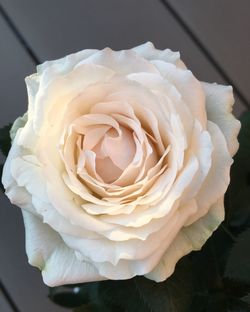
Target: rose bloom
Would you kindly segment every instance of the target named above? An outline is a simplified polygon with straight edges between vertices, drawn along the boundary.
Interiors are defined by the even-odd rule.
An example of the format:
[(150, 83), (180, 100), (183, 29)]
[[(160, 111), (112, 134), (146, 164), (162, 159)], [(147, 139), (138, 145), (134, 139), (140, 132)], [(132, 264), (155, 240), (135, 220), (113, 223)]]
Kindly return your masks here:
[(180, 59), (179, 53), (168, 50), (156, 50), (151, 42), (129, 50), (115, 51), (108, 48), (101, 50), (84, 50), (58, 60), (45, 62), (37, 67), (37, 73), (26, 78), (29, 102), (27, 113), (16, 121), (11, 129), (12, 146), (3, 170), (3, 183), (10, 201), (22, 209), (26, 233), (26, 249), (30, 265), (40, 268), (45, 283), (50, 286), (108, 279), (128, 279), (136, 275), (142, 275), (158, 282), (164, 280), (172, 274), (178, 260), (193, 250), (198, 250), (224, 219), (224, 195), (230, 180), (229, 175), (232, 158), (238, 148), (237, 135), (241, 124), (231, 114), (234, 101), (231, 87), (199, 82)]

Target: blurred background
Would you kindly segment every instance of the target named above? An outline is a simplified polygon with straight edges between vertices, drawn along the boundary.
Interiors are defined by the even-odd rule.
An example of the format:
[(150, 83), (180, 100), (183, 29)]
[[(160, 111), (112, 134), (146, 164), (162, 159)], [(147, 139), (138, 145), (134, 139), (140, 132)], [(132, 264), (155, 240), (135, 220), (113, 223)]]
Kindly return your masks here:
[[(199, 80), (233, 85), (236, 102), (235, 113), (238, 117), (243, 111), (249, 109), (250, 89), (249, 81), (250, 63), (250, 0), (129, 0), (7, 0), (0, 0), (0, 127), (14, 121), (18, 116), (23, 114), (27, 107), (27, 98), (24, 78), (34, 72), (36, 65), (50, 59), (58, 58), (85, 48), (96, 48), (101, 49), (108, 46), (114, 49), (126, 49), (150, 40), (160, 49), (168, 48), (181, 52), (181, 57)], [(44, 286), (39, 271), (28, 265), (25, 253), (23, 224), (20, 209), (12, 206), (4, 196), (0, 194), (0, 312), (50, 312), (69, 311), (52, 304), (48, 298), (48, 289)]]

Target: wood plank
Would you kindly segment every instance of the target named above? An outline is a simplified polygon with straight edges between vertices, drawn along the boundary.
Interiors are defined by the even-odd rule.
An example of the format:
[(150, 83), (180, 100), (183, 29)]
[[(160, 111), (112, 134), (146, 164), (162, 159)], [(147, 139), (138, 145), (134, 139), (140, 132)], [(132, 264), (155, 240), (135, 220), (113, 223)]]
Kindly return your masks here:
[[(124, 1), (118, 0), (107, 0), (103, 1), (97, 0), (75, 0), (73, 2), (66, 0), (45, 0), (41, 1), (25, 0), (20, 1), (16, 0), (0, 0), (6, 10), (40, 59), (42, 61), (57, 58), (81, 49), (88, 48), (101, 48), (108, 46), (114, 49), (119, 49), (128, 48), (146, 41), (151, 41), (158, 47), (181, 51), (182, 57), (188, 66), (200, 80), (227, 84), (220, 75), (175, 19), (166, 9), (160, 1), (144, 0), (128, 0)], [(237, 99), (237, 106), (235, 106), (238, 115), (244, 109), (242, 103)]]
[(2, 290), (1, 288), (0, 290), (0, 311), (7, 312), (14, 312), (14, 311), (9, 303)]
[(188, 0), (163, 0), (170, 4), (174, 8), (191, 30), (199, 39), (217, 62), (219, 63), (241, 91), (249, 102), (250, 100), (249, 76), (250, 64), (250, 42), (249, 38), (250, 22), (250, 0), (212, 0), (206, 1)]
[[(47, 287), (44, 286), (41, 279), (40, 272), (28, 265), (24, 245), (24, 231), (22, 218), (20, 209), (11, 205), (0, 190), (0, 244), (1, 248), (0, 265), (0, 278), (11, 297), (21, 312), (50, 312), (65, 311), (51, 303), (47, 296), (48, 292)], [(27, 99), (24, 81), (24, 77), (34, 71), (34, 66), (31, 60), (8, 27), (0, 15), (0, 36), (1, 40), (0, 51), (0, 91), (1, 97), (0, 106), (1, 110), (0, 119), (0, 127), (13, 120), (18, 116), (24, 113), (27, 107)], [(7, 307), (3, 308), (3, 298), (1, 298), (0, 305), (0, 311), (7, 312), (9, 311)]]

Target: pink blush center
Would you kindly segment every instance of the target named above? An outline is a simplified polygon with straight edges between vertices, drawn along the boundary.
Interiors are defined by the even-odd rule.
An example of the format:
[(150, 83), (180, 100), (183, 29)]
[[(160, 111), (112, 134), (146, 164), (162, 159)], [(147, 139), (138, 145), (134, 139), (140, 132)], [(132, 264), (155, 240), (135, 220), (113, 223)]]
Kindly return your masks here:
[(133, 159), (136, 151), (136, 148), (133, 135), (131, 131), (124, 127), (120, 125), (120, 135), (118, 135), (117, 131), (113, 128), (107, 131), (103, 137), (99, 142), (92, 150), (96, 155), (96, 171), (103, 181), (107, 183), (111, 183), (118, 179), (124, 170), (126, 169)]

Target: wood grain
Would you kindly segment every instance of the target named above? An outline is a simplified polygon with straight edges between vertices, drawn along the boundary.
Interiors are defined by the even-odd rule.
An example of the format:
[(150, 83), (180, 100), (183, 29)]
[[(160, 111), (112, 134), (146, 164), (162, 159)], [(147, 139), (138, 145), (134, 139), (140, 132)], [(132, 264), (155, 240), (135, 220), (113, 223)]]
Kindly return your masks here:
[[(160, 1), (144, 0), (128, 0), (124, 1), (120, 0), (107, 0), (103, 1), (97, 0), (74, 0), (74, 2), (66, 0), (45, 0), (41, 1), (25, 0), (0, 0), (6, 11), (14, 22), (41, 62), (50, 59), (54, 59), (79, 50), (87, 48), (103, 48), (108, 46), (114, 49), (122, 49), (131, 47), (147, 41), (151, 41), (159, 48), (169, 48), (180, 51), (183, 59), (187, 65), (200, 80), (227, 84), (225, 81), (171, 14), (166, 9)], [(235, 110), (238, 116), (245, 108), (240, 100), (236, 99), (237, 103)]]
[(2, 290), (1, 288), (0, 290), (0, 311), (5, 312), (14, 312), (14, 311), (9, 303)]
[[(20, 209), (11, 205), (7, 198), (0, 191), (0, 244), (1, 248), (0, 265), (0, 278), (13, 300), (20, 310), (20, 312), (32, 312), (63, 311), (63, 309), (59, 308), (50, 302), (47, 297), (48, 291), (42, 282), (40, 272), (28, 265), (25, 253), (24, 240), (24, 233), (23, 222)], [(14, 35), (0, 16), (0, 36), (1, 40), (0, 51), (0, 91), (1, 97), (0, 106), (1, 110), (0, 119), (0, 127), (14, 120), (18, 116), (24, 113), (27, 108), (27, 101), (26, 90), (23, 78), (34, 71), (34, 65), (27, 54)], [(2, 297), (0, 304), (0, 312), (8, 312), (8, 307), (2, 308), (4, 301)]]
[(206, 1), (188, 0), (164, 0), (170, 3), (182, 18), (186, 24), (203, 44), (207, 50), (228, 75), (234, 83), (241, 91), (249, 102), (250, 100), (249, 75), (250, 65), (250, 42), (249, 38), (250, 22), (250, 4), (249, 0), (212, 0)]

